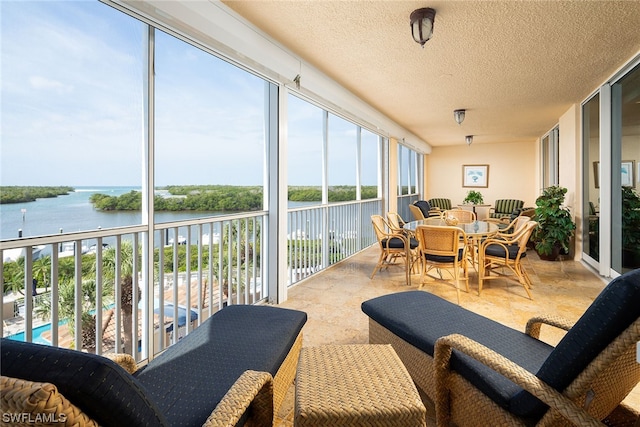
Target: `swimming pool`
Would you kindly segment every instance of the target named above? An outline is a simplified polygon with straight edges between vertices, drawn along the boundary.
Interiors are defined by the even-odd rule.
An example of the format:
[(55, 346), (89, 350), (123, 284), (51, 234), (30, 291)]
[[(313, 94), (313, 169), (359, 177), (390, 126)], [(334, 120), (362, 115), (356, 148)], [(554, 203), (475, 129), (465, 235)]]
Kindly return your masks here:
[[(50, 331), (51, 327), (51, 323), (47, 323), (32, 329), (32, 342), (42, 344), (51, 345), (51, 342), (43, 337), (42, 338), (42, 333)], [(18, 341), (25, 341), (25, 332), (20, 332), (15, 334), (9, 335), (6, 338)], [(60, 321), (59, 325), (63, 325), (65, 323)]]

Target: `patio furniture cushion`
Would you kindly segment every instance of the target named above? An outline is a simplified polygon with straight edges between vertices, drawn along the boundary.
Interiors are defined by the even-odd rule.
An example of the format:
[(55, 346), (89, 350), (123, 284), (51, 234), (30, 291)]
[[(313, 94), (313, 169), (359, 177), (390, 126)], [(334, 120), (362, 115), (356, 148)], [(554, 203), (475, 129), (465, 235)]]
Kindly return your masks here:
[(431, 206), (429, 202), (424, 200), (419, 200), (412, 203), (416, 206), (422, 211), (424, 217), (427, 218), (429, 217), (429, 211), (431, 210)]
[[(537, 377), (558, 390), (564, 390), (610, 342), (640, 316), (640, 268), (617, 278), (610, 282), (558, 344), (536, 373)], [(512, 411), (518, 415), (528, 416), (532, 414), (536, 416), (541, 416), (546, 408), (540, 401), (524, 390), (512, 399)]]
[(521, 200), (511, 199), (499, 199), (495, 201), (495, 205), (490, 213), (490, 218), (495, 218), (510, 217), (515, 210), (518, 210), (518, 216), (520, 212), (519, 210), (523, 208), (525, 202)]
[[(503, 258), (505, 257), (505, 250), (503, 246), (496, 244), (491, 244), (485, 247), (485, 255)], [(514, 259), (517, 257), (520, 247), (516, 244), (507, 245), (507, 250), (509, 255), (509, 259)], [(521, 258), (526, 256), (526, 251), (521, 253)]]
[[(404, 248), (404, 242), (401, 238), (393, 237), (390, 239), (383, 239), (381, 244), (385, 247), (396, 249), (400, 249)], [(414, 237), (410, 237), (409, 245), (411, 249), (416, 249), (419, 245), (418, 241)]]
[[(452, 263), (454, 260), (454, 256), (439, 255), (425, 254), (425, 258), (430, 261), (438, 263)], [(460, 248), (458, 254), (458, 261), (462, 261), (464, 254), (464, 248)]]
[(154, 359), (144, 368), (133, 375), (144, 386), (163, 412), (172, 426), (194, 426), (203, 424), (215, 406), (245, 370), (268, 372), (274, 377), (292, 347), (307, 318), (304, 312), (267, 306), (232, 305), (216, 313), (178, 343)]
[(142, 384), (114, 362), (102, 356), (61, 348), (12, 340), (2, 338), (1, 343), (1, 375), (36, 382), (43, 382), (55, 384), (59, 392), (101, 425), (110, 426), (170, 426), (160, 409)]
[[(369, 300), (362, 304), (362, 309), (370, 318), (410, 344), (433, 357), (435, 342), (441, 337), (456, 333), (464, 335), (498, 352), (531, 372), (537, 372), (553, 349), (553, 347), (528, 335), (472, 312), (427, 292), (419, 291), (410, 291), (387, 295)], [(522, 391), (520, 387), (491, 369), (469, 357), (454, 350), (451, 363), (453, 368), (498, 404), (507, 408), (511, 405), (511, 400)]]
[(428, 201), (432, 207), (437, 208), (441, 210), (448, 210), (452, 209), (452, 207), (451, 200), (447, 198), (433, 198), (428, 200)]

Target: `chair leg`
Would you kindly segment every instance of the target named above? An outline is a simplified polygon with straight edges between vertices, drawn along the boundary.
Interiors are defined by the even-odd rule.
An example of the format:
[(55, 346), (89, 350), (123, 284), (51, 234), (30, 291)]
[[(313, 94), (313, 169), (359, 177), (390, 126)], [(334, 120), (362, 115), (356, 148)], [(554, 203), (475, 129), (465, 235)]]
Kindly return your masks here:
[(454, 282), (456, 290), (457, 296), (457, 304), (460, 305), (460, 296), (459, 277), (460, 274), (459, 269), (457, 264), (458, 263), (454, 264)]
[(381, 269), (381, 267), (386, 260), (387, 256), (386, 256), (385, 252), (381, 252), (380, 256), (376, 265), (370, 278), (370, 279), (374, 279), (373, 278), (377, 272), (377, 271)]

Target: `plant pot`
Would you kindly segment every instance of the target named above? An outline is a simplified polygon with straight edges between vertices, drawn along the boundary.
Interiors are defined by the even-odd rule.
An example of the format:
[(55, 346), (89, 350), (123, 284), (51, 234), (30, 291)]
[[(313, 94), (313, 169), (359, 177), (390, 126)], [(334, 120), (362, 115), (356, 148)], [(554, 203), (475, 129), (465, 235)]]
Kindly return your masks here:
[(561, 246), (554, 246), (552, 250), (551, 254), (542, 254), (540, 253), (536, 250), (541, 260), (551, 261), (555, 261), (557, 260), (561, 250)]

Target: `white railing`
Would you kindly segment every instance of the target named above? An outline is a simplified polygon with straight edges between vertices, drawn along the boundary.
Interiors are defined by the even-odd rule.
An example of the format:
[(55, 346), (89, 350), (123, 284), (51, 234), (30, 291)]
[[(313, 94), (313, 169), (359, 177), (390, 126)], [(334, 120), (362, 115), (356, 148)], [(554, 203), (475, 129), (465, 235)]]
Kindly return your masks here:
[(406, 221), (410, 221), (414, 220), (413, 214), (410, 212), (409, 205), (420, 199), (418, 194), (409, 194), (407, 195), (402, 195), (397, 197), (397, 213)]
[[(266, 211), (194, 219), (154, 225), (150, 236), (149, 227), (142, 225), (1, 241), (0, 246), (0, 283), (5, 291), (0, 298), (1, 336), (94, 352), (127, 352), (140, 361), (174, 343), (225, 305), (258, 303), (269, 298), (264, 251), (266, 247)], [(382, 211), (381, 199), (288, 210), (288, 281), (290, 285), (354, 254), (376, 242), (369, 216)], [(37, 295), (32, 294), (37, 280)]]
[(364, 201), (337, 203), (319, 206), (290, 209), (288, 213), (288, 232), (287, 236), (288, 246), (288, 284), (292, 285), (309, 276), (352, 255), (376, 242), (370, 219), (371, 215), (378, 214), (382, 211), (382, 201), (378, 199)]
[[(154, 353), (175, 342), (226, 304), (253, 304), (268, 298), (268, 290), (261, 277), (266, 277), (261, 248), (265, 248), (263, 232), (266, 212), (205, 218), (154, 225), (154, 250), (147, 250), (150, 241), (148, 227), (136, 226), (4, 241), (0, 245), (0, 282), (4, 289), (13, 289), (13, 293), (2, 293), (0, 311), (3, 320), (0, 330), (2, 336), (101, 353), (114, 351), (131, 353), (138, 360), (146, 358), (150, 347)], [(34, 279), (38, 281), (38, 296), (32, 297)], [(149, 347), (149, 330), (154, 330), (153, 345)], [(23, 254), (14, 259), (7, 256), (17, 252)], [(114, 343), (122, 343), (118, 349)], [(138, 285), (135, 293), (133, 283)]]

